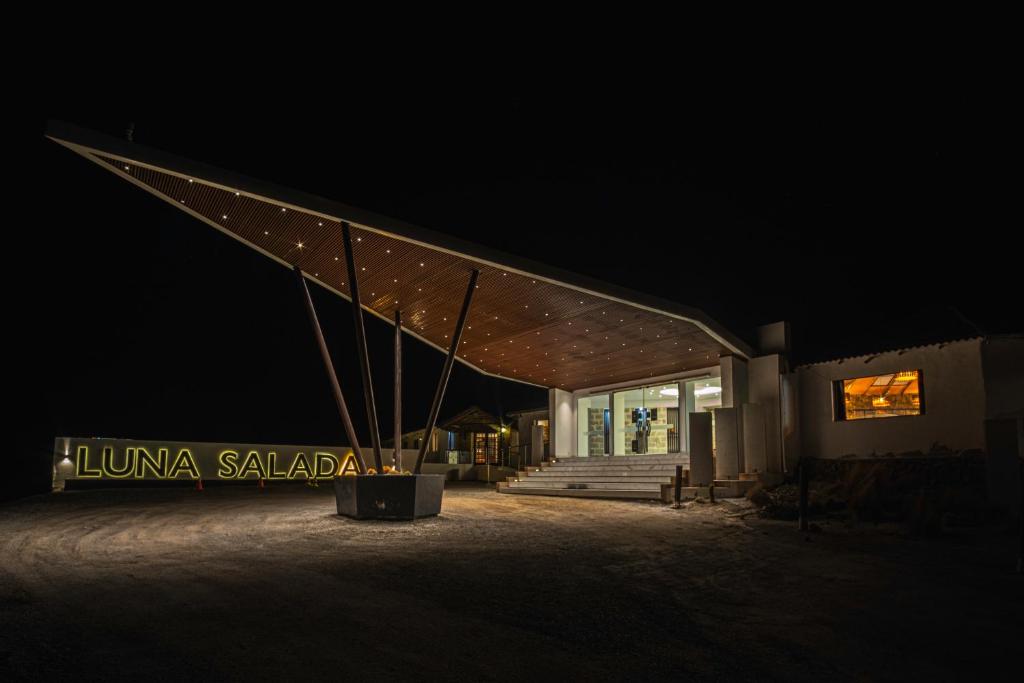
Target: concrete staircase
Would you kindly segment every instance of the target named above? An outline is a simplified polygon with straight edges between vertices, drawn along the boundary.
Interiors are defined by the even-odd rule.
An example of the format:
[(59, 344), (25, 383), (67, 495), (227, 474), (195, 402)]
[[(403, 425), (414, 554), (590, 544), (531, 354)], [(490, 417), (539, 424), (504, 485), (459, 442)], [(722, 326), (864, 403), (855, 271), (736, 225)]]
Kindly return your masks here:
[[(565, 458), (537, 467), (531, 467), (498, 484), (498, 492), (515, 494), (624, 499), (671, 500), (673, 479), (677, 465), (682, 465), (685, 476), (689, 466), (689, 457), (685, 455), (638, 455), (628, 456)], [(715, 481), (715, 496), (720, 497), (739, 497), (757, 483), (755, 479)], [(683, 486), (683, 498), (691, 498), (708, 494), (707, 487), (689, 487)]]

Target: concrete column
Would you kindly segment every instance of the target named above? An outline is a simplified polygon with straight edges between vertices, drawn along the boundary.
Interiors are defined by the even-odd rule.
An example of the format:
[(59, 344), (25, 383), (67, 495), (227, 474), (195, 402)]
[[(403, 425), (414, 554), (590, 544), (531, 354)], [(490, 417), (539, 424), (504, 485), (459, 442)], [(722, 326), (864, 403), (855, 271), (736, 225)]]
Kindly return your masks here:
[(766, 473), (766, 434), (765, 411), (761, 405), (748, 403), (741, 406), (742, 417), (742, 433), (744, 472), (751, 473)]
[(550, 421), (549, 425), (550, 453), (552, 457), (567, 457), (575, 455), (574, 443), (576, 436), (576, 432), (574, 416), (574, 403), (572, 393), (552, 387), (549, 391), (549, 407)]
[(762, 407), (765, 432), (765, 460), (763, 472), (783, 473), (782, 458), (782, 415), (781, 392), (783, 361), (781, 355), (774, 354), (751, 359), (748, 366), (749, 394), (749, 402)]
[(697, 486), (712, 485), (714, 477), (714, 465), (712, 449), (712, 417), (710, 413), (689, 413), (688, 429), (690, 437), (690, 486)]
[(738, 475), (742, 468), (741, 414), (739, 408), (716, 408), (714, 412), (716, 455), (715, 459), (716, 469), (716, 479), (738, 479)]
[(736, 356), (725, 356), (720, 359), (722, 394), (722, 408), (737, 407), (748, 401), (748, 370), (746, 361)]

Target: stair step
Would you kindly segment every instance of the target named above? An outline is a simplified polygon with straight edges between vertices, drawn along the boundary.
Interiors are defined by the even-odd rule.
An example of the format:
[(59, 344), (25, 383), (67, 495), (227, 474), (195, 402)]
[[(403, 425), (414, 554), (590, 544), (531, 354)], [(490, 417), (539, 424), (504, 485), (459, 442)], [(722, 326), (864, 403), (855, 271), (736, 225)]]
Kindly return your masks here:
[(588, 476), (546, 475), (539, 475), (535, 474), (528, 477), (522, 476), (518, 478), (521, 481), (550, 481), (573, 482), (595, 482), (599, 481), (608, 482), (661, 483), (671, 483), (672, 477), (668, 476), (635, 475), (610, 475)]
[(503, 486), (498, 488), (501, 493), (525, 495), (543, 495), (561, 497), (597, 498), (616, 499), (632, 499), (655, 500), (661, 497), (660, 491), (648, 490), (592, 489), (565, 489), (531, 488), (522, 487), (510, 488)]
[(622, 456), (583, 458), (560, 458), (553, 462), (548, 464), (595, 465), (606, 464), (656, 464), (660, 463), (669, 464), (676, 464), (689, 462), (689, 455), (682, 456)]
[[(606, 471), (674, 471), (677, 465), (652, 464), (626, 465), (610, 465), (590, 466), (560, 465), (554, 465), (543, 468), (541, 471), (574, 471), (583, 472)], [(685, 469), (689, 469), (689, 464), (678, 464)]]
[(508, 482), (505, 486), (509, 488), (541, 488), (566, 490), (599, 489), (644, 490), (660, 492), (661, 487), (668, 482), (597, 482), (590, 481), (584, 482), (570, 482), (527, 479), (516, 482)]

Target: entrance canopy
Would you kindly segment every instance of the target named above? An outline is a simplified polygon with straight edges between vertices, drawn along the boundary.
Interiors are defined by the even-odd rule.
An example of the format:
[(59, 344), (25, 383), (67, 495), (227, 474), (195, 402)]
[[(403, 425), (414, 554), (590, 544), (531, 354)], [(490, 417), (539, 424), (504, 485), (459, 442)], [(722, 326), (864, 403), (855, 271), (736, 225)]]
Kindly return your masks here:
[[(457, 360), (487, 374), (535, 385), (569, 390), (672, 373), (717, 363), (719, 355), (750, 356), (750, 348), (699, 310), (500, 252), (330, 200), (263, 182), (64, 123), (50, 122), (46, 136), (285, 266), (297, 266), (312, 280), (347, 300), (352, 273), (346, 271), (340, 224), (350, 222), (362, 308), (392, 324), (396, 308), (402, 311), (403, 330), (446, 354), (471, 270), (481, 271)], [(481, 230), (487, 229), (486, 216), (481, 216)]]

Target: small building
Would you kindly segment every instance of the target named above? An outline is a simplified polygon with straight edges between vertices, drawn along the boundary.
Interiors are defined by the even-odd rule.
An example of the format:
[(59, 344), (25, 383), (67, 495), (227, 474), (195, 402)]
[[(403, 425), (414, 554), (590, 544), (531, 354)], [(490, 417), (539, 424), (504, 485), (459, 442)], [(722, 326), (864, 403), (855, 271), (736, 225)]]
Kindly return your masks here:
[(505, 415), (513, 426), (509, 440), (509, 461), (512, 466), (529, 465), (538, 465), (550, 459), (549, 442), (549, 413), (546, 406), (509, 412)]
[[(506, 464), (510, 439), (517, 439), (515, 426), (506, 424), (496, 417), (479, 407), (474, 405), (460, 412), (433, 429), (427, 452), (426, 462), (452, 464)], [(424, 431), (420, 429), (402, 434), (402, 449), (417, 449), (421, 447)], [(386, 444), (394, 445), (392, 440)]]

